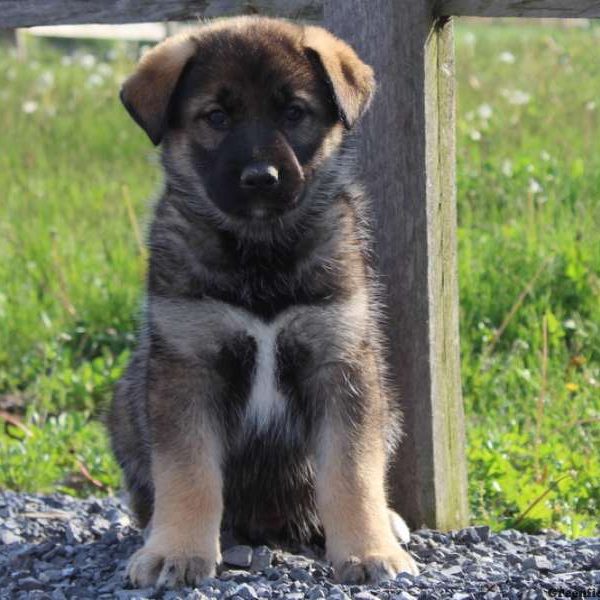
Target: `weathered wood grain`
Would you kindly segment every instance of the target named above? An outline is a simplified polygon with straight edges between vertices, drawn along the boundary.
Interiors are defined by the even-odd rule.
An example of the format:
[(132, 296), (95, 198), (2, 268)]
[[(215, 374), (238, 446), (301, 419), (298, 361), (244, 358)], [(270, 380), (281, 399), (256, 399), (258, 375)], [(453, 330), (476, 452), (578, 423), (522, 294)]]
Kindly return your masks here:
[(451, 16), (510, 17), (568, 18), (600, 18), (600, 0), (439, 0), (436, 7), (436, 14), (440, 16)]
[(115, 24), (135, 22), (172, 21), (190, 20), (195, 18), (258, 13), (310, 20), (320, 19), (322, 15), (322, 0), (18, 0), (0, 0), (0, 28), (26, 27), (38, 25), (93, 23), (110, 23)]
[(358, 147), (365, 182), (376, 207), (377, 256), (386, 295), (391, 368), (400, 390), (405, 414), (405, 437), (390, 472), (390, 495), (394, 505), (412, 526), (428, 525), (444, 529), (463, 526), (467, 520), (467, 501), (463, 414), (459, 367), (455, 192), (454, 187), (454, 73), (451, 23), (436, 29), (430, 2), (409, 0), (326, 0), (324, 11), (325, 25), (350, 42), (375, 69), (378, 82), (378, 94), (361, 128)]

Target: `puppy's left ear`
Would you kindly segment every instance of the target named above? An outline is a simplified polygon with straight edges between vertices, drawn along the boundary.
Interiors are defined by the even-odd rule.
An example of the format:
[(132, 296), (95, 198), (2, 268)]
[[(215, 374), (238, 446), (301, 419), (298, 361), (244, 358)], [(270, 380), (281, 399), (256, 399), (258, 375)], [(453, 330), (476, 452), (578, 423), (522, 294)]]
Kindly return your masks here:
[(304, 32), (304, 46), (309, 56), (319, 61), (325, 72), (343, 123), (347, 129), (351, 128), (368, 108), (375, 91), (375, 81), (373, 69), (362, 61), (351, 47), (321, 27), (313, 26), (306, 26)]
[(135, 73), (125, 81), (120, 92), (120, 97), (125, 107), (137, 124), (145, 130), (153, 143), (157, 145), (161, 142), (164, 132), (169, 101), (186, 64), (195, 55), (197, 44), (189, 32), (171, 37), (162, 42), (149, 51), (142, 57)]

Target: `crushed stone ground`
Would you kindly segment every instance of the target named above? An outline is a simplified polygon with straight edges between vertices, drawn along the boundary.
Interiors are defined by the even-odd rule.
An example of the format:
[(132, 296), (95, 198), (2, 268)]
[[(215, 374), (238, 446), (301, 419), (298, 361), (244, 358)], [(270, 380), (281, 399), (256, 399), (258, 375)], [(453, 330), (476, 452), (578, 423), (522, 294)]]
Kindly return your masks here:
[(142, 543), (141, 534), (133, 527), (127, 507), (117, 497), (81, 500), (57, 494), (47, 496), (2, 492), (0, 496), (0, 598), (23, 600), (62, 600), (66, 599), (121, 600), (152, 598), (199, 600), (209, 599), (254, 600), (262, 599), (315, 600), (323, 598), (369, 600), (380, 597), (386, 600), (437, 599), (467, 600), (471, 598), (532, 600), (545, 598), (600, 597), (600, 538), (569, 539), (555, 531), (539, 535), (529, 535), (513, 530), (492, 534), (488, 527), (471, 527), (451, 533), (423, 530), (413, 532), (407, 547), (419, 564), (422, 573), (416, 577), (401, 573), (395, 579), (378, 586), (345, 586), (334, 583), (330, 566), (307, 547), (301, 556), (266, 547), (233, 546), (223, 552), (226, 563), (219, 577), (205, 580), (200, 588), (169, 591), (151, 589), (128, 589), (124, 576), (127, 559)]

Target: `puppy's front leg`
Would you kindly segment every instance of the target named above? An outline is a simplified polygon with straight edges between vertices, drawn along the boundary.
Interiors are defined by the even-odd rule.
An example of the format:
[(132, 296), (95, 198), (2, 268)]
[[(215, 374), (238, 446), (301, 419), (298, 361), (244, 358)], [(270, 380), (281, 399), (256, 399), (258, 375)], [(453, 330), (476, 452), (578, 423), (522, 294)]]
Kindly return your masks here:
[(184, 449), (178, 441), (168, 448), (165, 443), (154, 448), (152, 459), (152, 471), (155, 490), (155, 500), (151, 532), (143, 548), (133, 555), (128, 566), (128, 577), (135, 587), (157, 586), (171, 588), (183, 585), (198, 585), (202, 579), (215, 574), (215, 566), (220, 560), (219, 534), (223, 508), (222, 491), (222, 476), (219, 461), (220, 452), (213, 434), (205, 431), (197, 433), (201, 442), (189, 443)]
[(392, 578), (401, 571), (417, 574), (417, 567), (410, 555), (401, 548), (392, 530), (385, 494), (385, 471), (386, 461), (385, 438), (381, 409), (375, 396), (372, 402), (356, 397), (357, 390), (369, 394), (369, 387), (363, 379), (366, 375), (358, 370), (353, 370), (331, 380), (340, 382), (337, 392), (330, 388), (332, 393), (337, 395), (324, 421), (317, 453), (317, 476), (316, 485), (318, 510), (325, 530), (327, 557), (333, 564), (337, 580), (347, 583), (373, 583)]

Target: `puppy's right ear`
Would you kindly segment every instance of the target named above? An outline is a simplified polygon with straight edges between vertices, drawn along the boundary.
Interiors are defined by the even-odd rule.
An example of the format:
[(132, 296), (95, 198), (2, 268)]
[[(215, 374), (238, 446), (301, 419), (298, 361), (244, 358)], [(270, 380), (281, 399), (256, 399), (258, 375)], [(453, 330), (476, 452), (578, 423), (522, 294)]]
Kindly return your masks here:
[(135, 73), (124, 82), (120, 92), (120, 98), (129, 113), (138, 125), (144, 129), (153, 143), (157, 145), (161, 142), (164, 132), (166, 121), (166, 115), (170, 99), (185, 65), (195, 54), (197, 47), (195, 40), (188, 32), (168, 38), (146, 53), (142, 58)]

